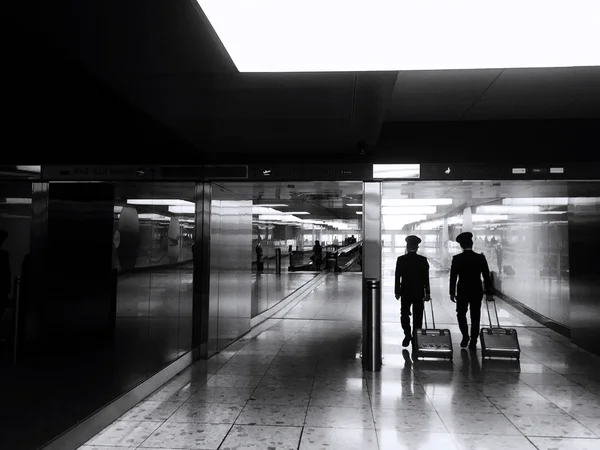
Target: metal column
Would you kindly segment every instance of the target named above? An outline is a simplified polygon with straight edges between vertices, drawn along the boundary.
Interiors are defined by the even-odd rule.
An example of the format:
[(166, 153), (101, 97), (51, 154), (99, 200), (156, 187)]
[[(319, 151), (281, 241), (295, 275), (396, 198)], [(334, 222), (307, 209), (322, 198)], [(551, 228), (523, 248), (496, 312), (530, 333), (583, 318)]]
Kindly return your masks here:
[(381, 332), (381, 284), (380, 280), (368, 279), (364, 281), (363, 292), (363, 330), (362, 353), (362, 363), (365, 370), (373, 372), (380, 371), (382, 363)]
[(363, 293), (362, 297), (363, 307), (363, 318), (362, 357), (363, 367), (368, 371), (381, 371), (382, 358), (381, 341), (381, 269), (382, 264), (381, 233), (381, 182), (366, 182), (363, 186), (363, 213), (362, 218), (363, 250)]
[(276, 250), (275, 248), (275, 262), (276, 274), (281, 274), (281, 249), (277, 248)]

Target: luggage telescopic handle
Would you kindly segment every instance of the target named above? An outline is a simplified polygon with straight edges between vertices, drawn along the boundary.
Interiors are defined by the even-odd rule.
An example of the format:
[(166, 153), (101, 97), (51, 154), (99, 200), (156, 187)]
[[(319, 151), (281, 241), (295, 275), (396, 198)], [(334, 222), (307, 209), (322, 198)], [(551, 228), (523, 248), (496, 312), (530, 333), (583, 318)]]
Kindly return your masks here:
[[(423, 298), (423, 303), (430, 303), (431, 309), (432, 319), (433, 329), (435, 329), (436, 328), (435, 323), (434, 312), (432, 302), (432, 300), (429, 300), (429, 302), (426, 302)], [(423, 305), (423, 315), (425, 323), (425, 329), (428, 329), (426, 309), (425, 305)]]
[[(490, 313), (489, 304), (490, 302), (486, 300), (485, 299), (488, 316), (489, 322), (490, 324), (490, 328), (494, 328), (494, 325), (493, 325)], [(500, 321), (499, 323), (499, 318), (495, 301), (493, 301), (494, 305), (495, 314), (496, 320), (498, 327), (496, 328), (501, 328)]]
[[(435, 330), (436, 326), (435, 323), (434, 312), (432, 303), (432, 299), (430, 299), (429, 302), (424, 302), (426, 303), (430, 303), (432, 318), (433, 327)], [(425, 311), (425, 308), (424, 309)]]
[(499, 323), (499, 318), (496, 305), (496, 301), (495, 300), (493, 301), (495, 313), (496, 319), (498, 326), (498, 328), (501, 328), (500, 321)]

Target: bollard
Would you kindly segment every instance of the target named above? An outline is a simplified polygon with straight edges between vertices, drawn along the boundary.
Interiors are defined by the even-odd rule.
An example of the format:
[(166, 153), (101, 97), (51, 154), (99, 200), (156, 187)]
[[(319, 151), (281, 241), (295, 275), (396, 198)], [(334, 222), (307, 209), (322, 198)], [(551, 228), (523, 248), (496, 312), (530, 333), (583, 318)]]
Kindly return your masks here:
[(276, 274), (281, 274), (281, 249), (277, 248), (275, 251), (275, 262)]
[(381, 370), (382, 360), (381, 337), (381, 281), (374, 279), (365, 279), (363, 289), (363, 329), (362, 352), (362, 363), (365, 370), (373, 372), (377, 372)]

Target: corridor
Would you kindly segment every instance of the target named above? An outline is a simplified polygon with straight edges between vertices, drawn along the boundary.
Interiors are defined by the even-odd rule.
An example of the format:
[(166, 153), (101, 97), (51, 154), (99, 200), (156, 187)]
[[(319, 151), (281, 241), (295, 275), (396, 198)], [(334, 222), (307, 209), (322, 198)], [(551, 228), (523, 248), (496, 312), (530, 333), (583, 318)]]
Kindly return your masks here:
[[(286, 450), (433, 449), (477, 450), (520, 449), (600, 450), (600, 358), (571, 344), (569, 340), (531, 320), (500, 300), (496, 302), (503, 325), (517, 327), (522, 349), (521, 361), (481, 361), (481, 354), (460, 349), (453, 307), (447, 296), (447, 275), (432, 272), (432, 291), (437, 326), (452, 329), (455, 353), (453, 362), (432, 360), (412, 361), (410, 349), (400, 347), (402, 332), (399, 325), (399, 305), (393, 296), (393, 271), (383, 270), (383, 367), (381, 373), (363, 373), (360, 357), (361, 321), (361, 273), (329, 274), (317, 288), (209, 360), (193, 364), (80, 448), (84, 450), (113, 450), (125, 448), (154, 449)], [(483, 309), (482, 324), (488, 318)]]

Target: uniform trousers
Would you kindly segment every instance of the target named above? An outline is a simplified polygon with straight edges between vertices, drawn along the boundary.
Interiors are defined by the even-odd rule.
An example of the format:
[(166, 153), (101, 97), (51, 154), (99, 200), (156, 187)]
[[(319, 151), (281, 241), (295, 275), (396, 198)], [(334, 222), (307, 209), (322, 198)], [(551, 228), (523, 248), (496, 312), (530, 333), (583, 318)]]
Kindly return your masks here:
[(456, 310), (459, 328), (463, 336), (464, 337), (469, 338), (469, 330), (466, 315), (467, 311), (470, 310), (471, 328), (471, 334), (470, 336), (471, 340), (476, 341), (479, 335), (480, 321), (481, 315), (482, 295), (477, 296), (462, 298), (456, 300)]
[(405, 336), (412, 336), (410, 320), (411, 310), (412, 305), (413, 327), (415, 329), (421, 329), (422, 325), (424, 309), (424, 303), (423, 298), (405, 297), (401, 297), (401, 323)]

